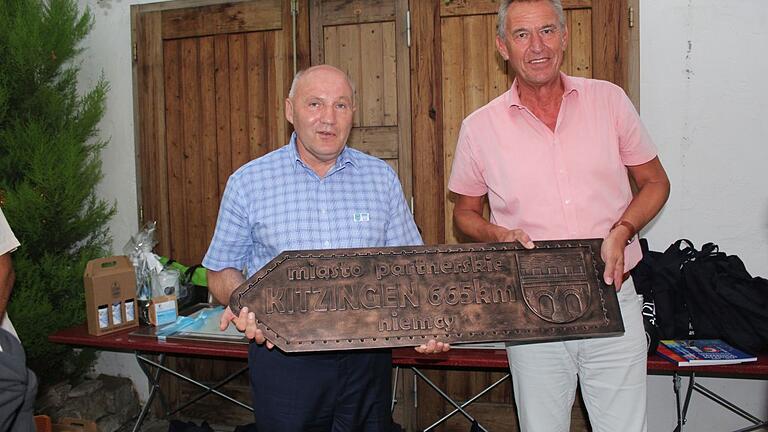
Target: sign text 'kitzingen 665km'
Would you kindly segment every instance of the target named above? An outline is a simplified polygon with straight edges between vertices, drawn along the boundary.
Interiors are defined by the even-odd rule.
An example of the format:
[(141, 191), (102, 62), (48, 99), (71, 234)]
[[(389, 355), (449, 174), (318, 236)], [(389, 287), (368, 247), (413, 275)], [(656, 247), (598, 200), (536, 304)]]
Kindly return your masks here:
[(229, 305), (236, 315), (243, 306), (253, 312), (266, 337), (282, 350), (288, 352), (338, 350), (419, 345), (431, 339), (450, 343), (500, 341), (547, 341), (617, 335), (624, 331), (615, 290), (602, 281), (604, 264), (600, 257), (601, 239), (538, 241), (534, 249), (527, 250), (517, 243), (495, 243), (301, 251), (284, 252), (266, 265), (234, 291)]

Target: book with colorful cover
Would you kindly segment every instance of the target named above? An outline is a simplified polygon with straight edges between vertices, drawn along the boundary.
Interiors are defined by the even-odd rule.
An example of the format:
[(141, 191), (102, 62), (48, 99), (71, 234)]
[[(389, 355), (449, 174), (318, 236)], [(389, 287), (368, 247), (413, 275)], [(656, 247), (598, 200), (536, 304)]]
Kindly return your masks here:
[(753, 361), (758, 359), (754, 356), (743, 352), (718, 339), (703, 339), (699, 340), (662, 340), (657, 349), (657, 354), (662, 357), (682, 367), (686, 366), (719, 365), (734, 364)]

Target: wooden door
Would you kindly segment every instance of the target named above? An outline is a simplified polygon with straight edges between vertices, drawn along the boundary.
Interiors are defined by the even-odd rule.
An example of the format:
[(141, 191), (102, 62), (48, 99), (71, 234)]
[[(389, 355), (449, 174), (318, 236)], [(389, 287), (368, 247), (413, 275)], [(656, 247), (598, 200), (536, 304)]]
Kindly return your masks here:
[[(291, 129), (284, 117), (284, 104), (293, 74), (293, 34), (291, 2), (282, 0), (237, 1), (189, 1), (185, 0), (133, 6), (131, 11), (134, 58), (134, 92), (141, 221), (157, 221), (156, 252), (190, 265), (200, 263), (212, 237), (221, 197), (229, 175), (241, 165), (287, 143)], [(168, 357), (167, 365), (185, 371), (204, 382), (215, 383), (244, 366), (242, 361)], [(187, 414), (213, 418), (222, 412), (237, 425), (252, 422), (251, 412), (224, 404), (217, 398), (207, 398), (200, 404), (196, 404)], [(191, 399), (198, 389), (190, 384), (162, 376), (162, 384), (171, 405)], [(305, 6), (303, 15), (297, 15), (297, 67), (304, 67), (309, 63), (307, 35), (308, 14)], [(250, 401), (249, 381), (245, 375), (229, 386), (238, 400)]]
[(350, 146), (382, 159), (391, 165), (398, 173), (406, 198), (410, 200), (412, 190), (409, 68), (410, 64), (406, 26), (407, 0), (310, 0), (310, 39), (312, 64), (331, 64), (347, 72), (355, 83), (357, 108), (349, 141)]
[[(157, 221), (157, 252), (189, 265), (199, 263), (208, 247), (215, 225), (220, 198), (229, 175), (244, 163), (286, 143), (291, 126), (284, 119), (284, 103), (293, 73), (292, 40), (290, 2), (279, 0), (222, 3), (188, 8), (189, 2), (173, 2), (136, 6), (132, 7), (137, 133), (142, 221)], [(305, 41), (301, 58), (305, 64), (307, 45)]]

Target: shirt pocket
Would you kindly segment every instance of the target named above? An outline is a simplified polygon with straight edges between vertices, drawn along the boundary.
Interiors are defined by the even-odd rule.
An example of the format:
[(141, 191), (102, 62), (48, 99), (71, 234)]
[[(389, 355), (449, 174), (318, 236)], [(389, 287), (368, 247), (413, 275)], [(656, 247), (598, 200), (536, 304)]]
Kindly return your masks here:
[(257, 248), (262, 247), (276, 255), (283, 251), (317, 249), (318, 228), (312, 225), (308, 220), (308, 215), (301, 216), (298, 212), (295, 216), (278, 216), (269, 217), (253, 227), (252, 232), (254, 243)]

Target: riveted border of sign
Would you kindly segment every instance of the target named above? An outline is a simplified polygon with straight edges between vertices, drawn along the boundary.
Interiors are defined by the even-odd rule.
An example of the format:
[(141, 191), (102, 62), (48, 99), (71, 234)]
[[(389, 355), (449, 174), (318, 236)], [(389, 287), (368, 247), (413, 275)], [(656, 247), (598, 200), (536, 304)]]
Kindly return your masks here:
[[(309, 259), (348, 258), (393, 255), (413, 255), (443, 253), (517, 251), (527, 251), (518, 243), (487, 243), (483, 244), (420, 246), (411, 246), (391, 248), (344, 249), (328, 250), (294, 251), (286, 251), (257, 272), (256, 278), (249, 283), (247, 288), (237, 294), (237, 303), (263, 279), (284, 262), (293, 259)], [(492, 330), (487, 332), (468, 332), (468, 336), (474, 340), (481, 341), (485, 335), (490, 340), (500, 340), (499, 335), (524, 337), (534, 335), (539, 337), (554, 336), (563, 330), (580, 331), (586, 332), (610, 325), (604, 292), (605, 287), (600, 278), (598, 263), (602, 261), (595, 247), (601, 239), (586, 239), (584, 240), (572, 240), (535, 242), (537, 249), (587, 248), (592, 258), (593, 274), (598, 278), (599, 310), (602, 314), (602, 323), (586, 325), (582, 324), (545, 329)], [(427, 335), (370, 337), (353, 339), (329, 339), (289, 341), (257, 318), (257, 324), (272, 335), (271, 340), (282, 339), (285, 345), (297, 345), (322, 346), (321, 350), (340, 349), (354, 349), (369, 341), (376, 343), (380, 339), (386, 342), (397, 341), (397, 345), (416, 344), (432, 339), (443, 339), (462, 338), (465, 333), (444, 333)], [(339, 250), (348, 252), (338, 253)]]

